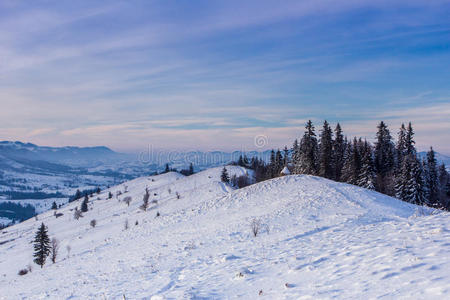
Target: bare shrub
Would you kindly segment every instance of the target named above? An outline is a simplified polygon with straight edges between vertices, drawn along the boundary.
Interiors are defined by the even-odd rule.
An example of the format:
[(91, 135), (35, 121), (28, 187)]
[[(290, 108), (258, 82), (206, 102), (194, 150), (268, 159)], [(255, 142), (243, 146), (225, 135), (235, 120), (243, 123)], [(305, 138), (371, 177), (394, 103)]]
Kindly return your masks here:
[(143, 203), (140, 207), (141, 210), (146, 211), (147, 211), (147, 210), (149, 206), (149, 199), (150, 195), (148, 191), (148, 188), (146, 188), (146, 191), (143, 197)]
[(176, 198), (179, 199), (182, 197), (180, 195), (177, 191), (176, 193)]
[(81, 210), (78, 209), (78, 207), (75, 207), (74, 215), (74, 219), (79, 220), (82, 216), (83, 218), (83, 215), (81, 211)]
[(59, 252), (59, 246), (60, 248), (59, 241), (55, 238), (54, 237), (51, 241), (50, 250), (50, 256), (53, 263), (55, 263)]
[(95, 228), (97, 224), (97, 221), (94, 219), (90, 221), (90, 226), (93, 228)]
[(128, 207), (132, 201), (132, 197), (130, 196), (128, 196), (123, 199), (123, 200), (127, 205)]
[(256, 237), (260, 231), (261, 227), (261, 221), (257, 219), (253, 219), (251, 222), (250, 227), (251, 227), (251, 231), (254, 237)]

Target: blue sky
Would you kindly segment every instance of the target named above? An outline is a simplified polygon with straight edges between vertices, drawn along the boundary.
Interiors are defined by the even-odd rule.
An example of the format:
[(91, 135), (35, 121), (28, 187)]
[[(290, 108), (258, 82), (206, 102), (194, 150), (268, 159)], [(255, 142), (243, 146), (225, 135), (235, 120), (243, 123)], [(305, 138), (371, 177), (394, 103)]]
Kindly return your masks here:
[(346, 134), (374, 139), (376, 123), (385, 119), (395, 136), (401, 123), (412, 121), (415, 128), (418, 147), (423, 150), (432, 145), (440, 152), (450, 155), (450, 1), (149, 1), (2, 1), (0, 7), (0, 139), (28, 141), (45, 145), (105, 145), (119, 151), (141, 151), (150, 145), (155, 148), (186, 150), (240, 149), (253, 150), (255, 136), (267, 136), (267, 148), (289, 145), (302, 134), (304, 122), (311, 118), (318, 129), (325, 118), (334, 125), (339, 120)]

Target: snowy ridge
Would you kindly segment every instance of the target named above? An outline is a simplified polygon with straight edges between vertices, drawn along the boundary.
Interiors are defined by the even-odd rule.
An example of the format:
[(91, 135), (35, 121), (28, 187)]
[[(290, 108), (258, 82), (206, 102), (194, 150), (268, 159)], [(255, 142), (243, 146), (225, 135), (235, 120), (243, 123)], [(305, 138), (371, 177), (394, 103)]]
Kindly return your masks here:
[[(450, 227), (449, 214), (444, 212), (435, 215), (417, 216), (417, 207), (373, 191), (312, 176), (294, 175), (268, 180), (236, 191), (220, 181), (221, 168), (213, 168), (188, 177), (175, 173), (139, 178), (111, 188), (90, 199), (90, 210), (79, 220), (73, 219), (73, 209), (81, 203), (74, 202), (59, 210), (64, 216), (55, 219), (52, 212), (41, 214), (38, 221), (33, 219), (6, 229), (0, 235), (0, 299), (122, 299), (124, 294), (128, 299), (227, 299), (241, 297), (245, 299), (324, 299), (333, 298), (358, 299), (362, 297), (375, 298), (441, 299), (450, 292)], [(62, 244), (56, 265), (48, 261), (42, 270), (32, 263), (32, 246), (30, 242), (42, 221), (48, 226), (50, 236), (58, 238)], [(139, 209), (146, 187), (150, 190), (150, 200), (156, 200), (146, 213)], [(251, 171), (237, 166), (226, 166), (230, 175), (251, 175)], [(250, 223), (257, 219), (260, 223), (258, 237), (251, 236)], [(33, 264), (33, 272), (19, 277), (16, 273), (28, 264)], [(128, 207), (121, 199), (130, 195), (133, 200)], [(92, 219), (98, 220), (95, 229), (88, 226)], [(125, 190), (126, 185), (128, 192), (116, 197), (116, 192)], [(113, 199), (106, 199), (110, 190), (114, 195)], [(127, 219), (130, 229), (123, 230)], [(69, 256), (66, 247), (72, 247)]]

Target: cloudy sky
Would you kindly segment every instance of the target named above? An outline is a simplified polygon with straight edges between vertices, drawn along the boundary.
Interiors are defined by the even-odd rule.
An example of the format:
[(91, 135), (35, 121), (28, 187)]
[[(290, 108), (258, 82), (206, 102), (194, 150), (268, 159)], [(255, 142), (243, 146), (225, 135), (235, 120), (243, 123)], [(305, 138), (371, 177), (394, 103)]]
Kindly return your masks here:
[(212, 150), (255, 149), (255, 137), (263, 136), (268, 140), (264, 148), (283, 147), (302, 134), (304, 122), (311, 118), (318, 129), (325, 118), (333, 125), (339, 120), (348, 136), (355, 135), (373, 139), (378, 121), (385, 120), (395, 136), (401, 123), (411, 121), (415, 129), (418, 147), (423, 150), (432, 145), (440, 152), (450, 155), (450, 1), (362, 1), (261, 1), (16, 1), (0, 0), (0, 140), (18, 140), (51, 146), (74, 145), (106, 145), (115, 150), (127, 152), (140, 151), (150, 146), (163, 149)]

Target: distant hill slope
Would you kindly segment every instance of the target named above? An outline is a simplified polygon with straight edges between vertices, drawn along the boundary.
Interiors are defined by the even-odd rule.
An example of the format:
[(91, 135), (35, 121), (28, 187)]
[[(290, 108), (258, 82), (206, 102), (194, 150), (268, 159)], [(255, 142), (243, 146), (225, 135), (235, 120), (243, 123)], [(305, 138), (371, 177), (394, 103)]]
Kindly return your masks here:
[[(156, 176), (138, 178), (111, 188), (90, 199), (90, 210), (79, 220), (73, 219), (73, 209), (81, 203), (74, 202), (57, 211), (64, 215), (56, 219), (51, 211), (40, 215), (37, 220), (32, 219), (3, 230), (0, 234), (0, 299), (122, 299), (124, 295), (128, 299), (314, 299), (323, 298), (357, 299), (366, 298), (441, 299), (450, 292), (450, 215), (445, 212), (428, 216), (430, 211), (369, 190), (312, 176), (296, 175), (277, 178), (236, 190), (220, 181), (221, 167), (206, 170), (188, 177), (172, 172)], [(60, 240), (61, 248), (56, 264), (47, 263), (42, 270), (35, 266), (30, 274), (19, 276), (16, 272), (32, 263), (32, 239), (41, 221), (48, 225), (50, 235)], [(235, 166), (227, 166), (229, 174), (252, 176), (251, 171)], [(152, 203), (146, 212), (139, 209), (147, 187)], [(122, 200), (128, 196), (133, 199), (128, 207)], [(252, 223), (258, 231), (257, 236), (253, 236), (251, 228)], [(94, 218), (98, 225), (93, 229), (89, 224)], [(107, 200), (109, 192), (115, 196)]]

